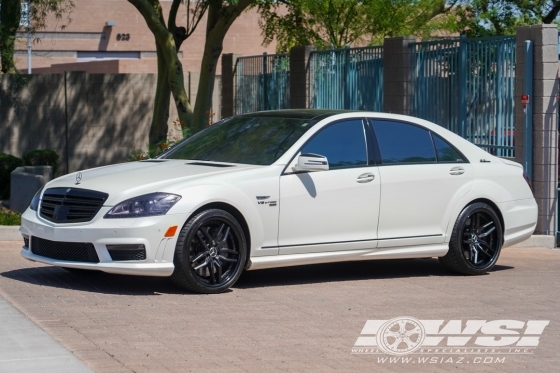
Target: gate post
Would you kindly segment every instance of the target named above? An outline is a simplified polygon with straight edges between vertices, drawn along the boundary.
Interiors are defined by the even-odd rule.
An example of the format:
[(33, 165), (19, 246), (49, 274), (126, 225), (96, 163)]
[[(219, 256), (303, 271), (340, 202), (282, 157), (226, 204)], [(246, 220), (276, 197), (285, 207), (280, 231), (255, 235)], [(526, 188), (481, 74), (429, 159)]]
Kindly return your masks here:
[(235, 104), (234, 99), (234, 72), (237, 60), (241, 55), (229, 53), (230, 54), (222, 54), (222, 80), (221, 97), (222, 101), (221, 106), (221, 118), (225, 118), (230, 117), (234, 115), (234, 108)]
[(468, 91), (467, 82), (467, 44), (466, 35), (461, 35), (459, 42), (459, 101), (459, 119), (460, 133), (461, 137), (466, 138), (467, 134), (466, 132), (467, 108), (467, 89)]
[[(557, 214), (558, 156), (557, 102), (558, 90), (558, 30), (556, 25), (534, 25), (517, 28), (516, 41), (515, 127), (515, 154), (517, 162), (522, 163), (525, 157), (524, 150), (531, 151), (531, 149), (524, 149), (525, 137), (524, 129), (525, 117), (521, 103), (521, 95), (525, 93), (526, 83), (532, 83), (533, 96), (529, 98), (532, 109), (532, 136), (533, 140), (532, 153), (532, 183), (534, 191), (534, 195), (538, 205), (538, 220), (535, 235), (545, 235), (545, 246), (555, 247), (555, 241)], [(525, 41), (532, 41), (533, 47), (533, 57), (532, 82), (525, 82)]]
[(344, 75), (343, 79), (344, 95), (343, 100), (344, 98), (344, 109), (349, 110), (350, 108), (350, 93), (351, 85), (349, 84), (350, 66), (350, 46), (346, 44), (344, 51)]
[(410, 70), (411, 66), (411, 56), (409, 44), (416, 41), (415, 37), (406, 36), (402, 37), (385, 38), (383, 46), (383, 111), (390, 113), (409, 115), (411, 111), (410, 88), (411, 74)]
[(314, 46), (295, 46), (290, 51), (290, 109), (296, 109), (307, 108), (309, 91), (308, 90), (308, 76), (307, 72), (308, 66), (309, 54), (316, 49)]
[(263, 90), (262, 88), (263, 94), (263, 106), (260, 110), (268, 110), (268, 90), (267, 73), (268, 75), (267, 66), (267, 54), (265, 51), (263, 54), (263, 67), (262, 65), (263, 71)]

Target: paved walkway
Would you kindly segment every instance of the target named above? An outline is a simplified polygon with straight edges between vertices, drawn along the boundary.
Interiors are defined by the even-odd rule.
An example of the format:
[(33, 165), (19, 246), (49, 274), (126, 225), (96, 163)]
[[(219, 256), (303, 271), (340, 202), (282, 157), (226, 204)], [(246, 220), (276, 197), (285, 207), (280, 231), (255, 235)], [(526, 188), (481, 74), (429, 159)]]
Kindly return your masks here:
[(0, 295), (0, 373), (28, 372), (57, 373), (67, 372), (71, 373), (92, 372), (89, 368), (42, 329), (30, 320), (2, 297)]
[[(20, 242), (0, 242), (0, 292), (20, 310), (96, 372), (400, 372), (446, 372), (451, 371), (482, 372), (560, 372), (560, 250), (536, 248), (504, 250), (495, 271), (485, 276), (468, 277), (452, 275), (441, 268), (435, 259), (343, 263), (246, 272), (230, 292), (219, 295), (199, 295), (184, 293), (164, 278), (135, 277), (93, 273), (80, 276), (58, 268), (26, 261), (19, 256)], [(435, 363), (408, 364), (378, 360), (380, 355), (351, 354), (352, 349), (367, 320), (386, 320), (401, 316), (410, 316), (422, 320), (480, 320), (550, 320), (533, 354), (508, 356), (488, 363), (474, 360), (449, 362), (447, 355), (428, 355), (438, 359)]]

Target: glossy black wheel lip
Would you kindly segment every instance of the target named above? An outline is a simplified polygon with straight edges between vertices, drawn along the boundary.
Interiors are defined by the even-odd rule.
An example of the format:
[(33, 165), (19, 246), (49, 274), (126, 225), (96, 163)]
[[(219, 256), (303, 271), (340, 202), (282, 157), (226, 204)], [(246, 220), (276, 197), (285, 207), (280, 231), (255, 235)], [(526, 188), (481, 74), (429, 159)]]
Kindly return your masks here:
[[(476, 264), (471, 261), (470, 258), (464, 258), (468, 266), (476, 270), (483, 270), (492, 266), (496, 261), (500, 253), (502, 242), (501, 231), (501, 224), (498, 218), (483, 209), (477, 209), (469, 213), (466, 219), (461, 230), (461, 234), (459, 238), (459, 243), (463, 256), (466, 250), (471, 254), (470, 247), (472, 245), (466, 243), (465, 240), (478, 242), (480, 248), (476, 250), (480, 256), (487, 256), (484, 252), (491, 255), (486, 260), (480, 261), (480, 264)], [(480, 216), (482, 213), (493, 224), (479, 232), (467, 232), (467, 222), (476, 215)], [(477, 236), (475, 240), (473, 234)], [(489, 229), (492, 232), (488, 233)], [(487, 221), (486, 224), (491, 223)]]
[[(233, 281), (234, 281), (241, 265), (242, 258), (241, 251), (241, 241), (237, 227), (228, 219), (220, 216), (213, 216), (198, 223), (192, 231), (185, 243), (185, 258), (188, 258), (184, 263), (185, 268), (189, 271), (199, 284), (207, 288), (216, 288), (227, 287)], [(221, 282), (211, 283), (204, 277), (199, 275), (195, 269), (196, 265), (191, 262), (191, 255), (190, 253), (192, 240), (197, 240), (198, 233), (202, 228), (214, 222), (219, 222), (226, 225), (231, 229), (229, 234), (235, 242), (238, 259), (234, 267), (228, 269), (229, 273), (223, 278)]]

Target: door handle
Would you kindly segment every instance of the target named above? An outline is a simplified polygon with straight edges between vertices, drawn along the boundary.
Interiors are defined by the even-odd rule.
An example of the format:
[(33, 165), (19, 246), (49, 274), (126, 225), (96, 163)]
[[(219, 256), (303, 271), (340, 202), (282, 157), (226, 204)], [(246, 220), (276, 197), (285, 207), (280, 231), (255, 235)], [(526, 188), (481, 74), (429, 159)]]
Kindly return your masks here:
[(453, 167), (450, 171), (449, 173), (452, 175), (461, 175), (465, 173), (465, 169), (461, 167)]
[(371, 173), (365, 173), (358, 176), (358, 177), (356, 181), (359, 183), (365, 183), (373, 181), (375, 179), (375, 175)]

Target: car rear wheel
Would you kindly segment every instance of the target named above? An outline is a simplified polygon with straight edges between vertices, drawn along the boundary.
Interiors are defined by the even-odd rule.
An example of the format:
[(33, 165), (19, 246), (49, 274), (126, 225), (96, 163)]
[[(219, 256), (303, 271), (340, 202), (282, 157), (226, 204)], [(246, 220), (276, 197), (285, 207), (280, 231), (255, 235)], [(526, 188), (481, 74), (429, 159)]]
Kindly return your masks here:
[(243, 230), (235, 218), (227, 212), (219, 209), (209, 209), (198, 214), (190, 219), (184, 226), (179, 235), (176, 247), (174, 259), (175, 269), (171, 277), (172, 281), (177, 285), (187, 290), (199, 293), (219, 293), (225, 291), (235, 283), (243, 271), (247, 253), (247, 245)]
[(454, 226), (449, 245), (449, 251), (444, 257), (440, 257), (439, 260), (445, 267), (454, 272), (466, 275), (478, 275), (487, 273), (494, 267), (498, 259), (503, 243), (503, 232), (500, 220), (493, 208), (487, 204), (478, 202), (468, 206), (461, 212)]

